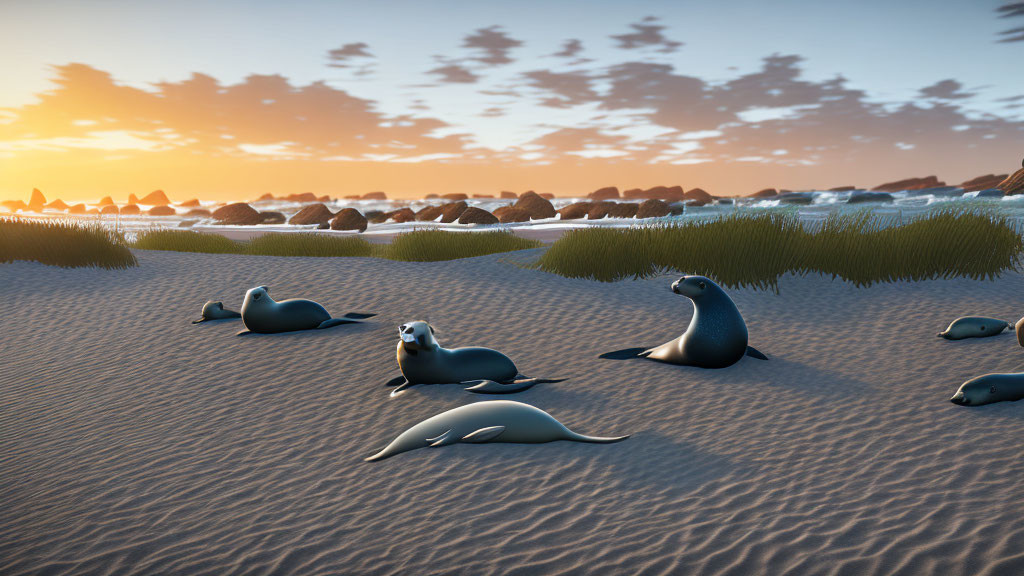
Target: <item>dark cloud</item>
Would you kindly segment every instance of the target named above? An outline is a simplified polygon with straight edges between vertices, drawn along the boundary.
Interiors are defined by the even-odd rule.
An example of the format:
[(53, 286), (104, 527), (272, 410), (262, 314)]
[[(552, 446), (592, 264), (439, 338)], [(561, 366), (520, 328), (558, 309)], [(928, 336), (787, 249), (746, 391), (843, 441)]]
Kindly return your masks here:
[(328, 51), (329, 66), (339, 68), (346, 68), (350, 66), (350, 61), (354, 59), (369, 58), (373, 58), (373, 54), (368, 51), (369, 46), (364, 42), (346, 44), (339, 48)]
[(466, 84), (478, 82), (479, 76), (460, 64), (449, 62), (443, 62), (444, 65), (431, 69), (426, 73), (437, 76), (439, 81), (446, 83)]
[(635, 31), (627, 34), (610, 36), (618, 42), (618, 47), (624, 49), (631, 49), (653, 47), (657, 47), (659, 53), (673, 53), (684, 43), (671, 40), (662, 33), (666, 27), (655, 23), (658, 19), (651, 17), (647, 17), (642, 21), (629, 26)]
[(576, 104), (596, 100), (599, 96), (591, 87), (591, 76), (581, 72), (557, 73), (545, 70), (526, 72), (524, 76), (530, 85), (541, 90), (546, 94), (541, 103), (547, 106), (556, 108), (572, 106)]
[(561, 50), (551, 55), (554, 56), (564, 58), (573, 58), (579, 54), (583, 49), (582, 42), (577, 39), (569, 39), (564, 42)]
[(502, 31), (500, 26), (490, 26), (492, 27), (479, 29), (464, 39), (462, 46), (477, 51), (483, 55), (473, 56), (472, 60), (489, 65), (503, 65), (513, 62), (508, 53), (514, 48), (522, 46), (522, 42), (510, 37)]
[(967, 98), (974, 96), (976, 94), (960, 91), (963, 87), (961, 83), (952, 79), (947, 79), (924, 88), (919, 91), (923, 97), (944, 100), (951, 100)]
[[(1024, 17), (1024, 2), (1012, 2), (1003, 5), (996, 9), (996, 13), (1000, 14), (1000, 18)], [(1024, 41), (1024, 27), (1016, 27), (1000, 32), (1000, 38), (997, 42), (1006, 43)]]

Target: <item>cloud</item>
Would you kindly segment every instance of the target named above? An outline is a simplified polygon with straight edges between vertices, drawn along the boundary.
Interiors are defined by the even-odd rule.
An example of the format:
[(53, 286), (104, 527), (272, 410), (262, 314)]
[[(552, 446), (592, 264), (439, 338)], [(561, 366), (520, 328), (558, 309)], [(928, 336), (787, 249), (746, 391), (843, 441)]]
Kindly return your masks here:
[(583, 49), (582, 42), (577, 39), (569, 39), (564, 42), (561, 50), (551, 55), (554, 56), (564, 58), (573, 58), (579, 54)]
[(952, 79), (946, 79), (924, 88), (919, 91), (923, 97), (945, 100), (950, 100), (968, 98), (974, 96), (975, 94), (960, 91), (963, 87), (961, 83)]
[(546, 70), (537, 70), (523, 74), (530, 85), (548, 94), (541, 102), (544, 105), (555, 108), (569, 107), (579, 103), (595, 100), (598, 96), (591, 86), (592, 79), (588, 74), (571, 72), (565, 73), (557, 73)]
[(479, 29), (464, 38), (463, 47), (472, 49), (482, 54), (470, 59), (489, 65), (503, 65), (513, 62), (508, 53), (514, 48), (522, 46), (522, 42), (510, 37), (502, 31), (500, 26), (490, 26), (492, 27)]
[(366, 58), (373, 58), (374, 56), (368, 50), (368, 44), (360, 42), (354, 43), (346, 44), (339, 48), (328, 51), (329, 66), (337, 68), (346, 68), (350, 66), (349, 61), (353, 59)]
[[(1024, 16), (1024, 2), (1013, 2), (1002, 5), (995, 11), (1000, 14), (1000, 18), (1020, 17)], [(1000, 36), (1003, 36), (997, 41), (1001, 43), (1020, 42), (1024, 41), (1024, 27), (1017, 27), (1000, 32)]]
[(657, 19), (653, 17), (647, 17), (640, 22), (629, 25), (635, 32), (619, 35), (610, 36), (618, 42), (618, 47), (626, 50), (640, 48), (655, 47), (659, 48), (656, 52), (665, 53), (671, 53), (677, 51), (679, 47), (683, 46), (682, 42), (670, 40), (662, 32), (666, 27), (655, 23)]
[(431, 69), (426, 73), (437, 76), (439, 80), (444, 83), (466, 84), (478, 82), (479, 76), (464, 66), (451, 62), (443, 62), (444, 65)]

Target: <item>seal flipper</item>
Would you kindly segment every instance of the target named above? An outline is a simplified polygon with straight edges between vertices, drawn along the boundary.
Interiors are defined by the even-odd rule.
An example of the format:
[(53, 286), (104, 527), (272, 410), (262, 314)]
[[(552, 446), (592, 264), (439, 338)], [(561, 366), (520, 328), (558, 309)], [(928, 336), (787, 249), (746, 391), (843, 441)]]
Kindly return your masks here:
[(628, 348), (626, 349), (603, 353), (598, 357), (602, 359), (619, 360), (623, 360), (644, 357), (654, 349), (639, 348)]
[(496, 438), (505, 430), (505, 426), (493, 426), (479, 429), (465, 436), (461, 440), (461, 442), (474, 443), (480, 443), (487, 442)]
[(507, 383), (499, 383), (492, 380), (473, 380), (459, 383), (470, 386), (465, 389), (470, 392), (485, 394), (501, 394), (514, 393), (526, 390), (538, 383), (537, 379), (530, 379), (521, 381), (514, 381)]
[(406, 381), (398, 386), (389, 394), (390, 397), (394, 397), (400, 394), (407, 389), (413, 386), (414, 384), (410, 382)]
[(344, 324), (357, 323), (362, 323), (358, 320), (346, 318), (329, 318), (316, 327), (319, 329), (325, 329)]
[(354, 319), (360, 320), (376, 316), (376, 314), (372, 313), (348, 313), (344, 315), (341, 318)]
[(456, 443), (458, 440), (455, 435), (451, 434), (452, 430), (450, 429), (438, 436), (433, 438), (427, 438), (425, 442), (428, 442), (430, 447), (439, 447)]
[(207, 319), (206, 318), (202, 318), (200, 319), (191, 321), (192, 324), (196, 324), (201, 323), (207, 321)]
[(400, 386), (407, 383), (407, 381), (404, 375), (400, 375), (386, 382), (384, 386)]
[(254, 333), (253, 332), (249, 330), (244, 330), (237, 333), (236, 332), (236, 336), (242, 336), (250, 334)]
[(761, 352), (750, 346), (748, 346), (746, 351), (746, 355), (756, 359), (765, 360), (769, 360), (769, 358)]

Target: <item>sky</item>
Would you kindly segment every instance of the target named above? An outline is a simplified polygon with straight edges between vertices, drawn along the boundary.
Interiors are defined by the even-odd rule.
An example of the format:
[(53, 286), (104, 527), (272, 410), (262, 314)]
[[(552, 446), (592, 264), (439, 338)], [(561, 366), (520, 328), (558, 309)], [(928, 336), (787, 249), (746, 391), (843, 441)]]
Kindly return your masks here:
[(383, 189), (393, 198), (452, 192), (492, 194), (504, 190), (580, 195), (609, 184), (624, 189), (676, 184), (722, 195), (745, 195), (766, 187), (797, 189), (863, 186), (932, 173), (951, 183), (1019, 168), (1024, 154), (1024, 3), (998, 0), (724, 1), (230, 2), (0, 1), (0, 198), (26, 198), (33, 187), (69, 201), (163, 190), (173, 199), (231, 200), (303, 192), (341, 196)]

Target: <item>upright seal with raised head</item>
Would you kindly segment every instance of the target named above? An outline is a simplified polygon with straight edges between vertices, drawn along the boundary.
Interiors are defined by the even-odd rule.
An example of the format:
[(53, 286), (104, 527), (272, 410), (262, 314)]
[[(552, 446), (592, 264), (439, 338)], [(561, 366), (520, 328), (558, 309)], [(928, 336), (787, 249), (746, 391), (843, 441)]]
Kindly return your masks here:
[(260, 286), (247, 291), (241, 311), (242, 320), (248, 330), (239, 332), (240, 336), (249, 332), (260, 333), (275, 333), (314, 329), (322, 329), (349, 323), (357, 323), (362, 319), (374, 316), (374, 314), (349, 313), (340, 318), (332, 318), (323, 306), (311, 300), (299, 299), (289, 299), (278, 302), (269, 297), (267, 286)]

